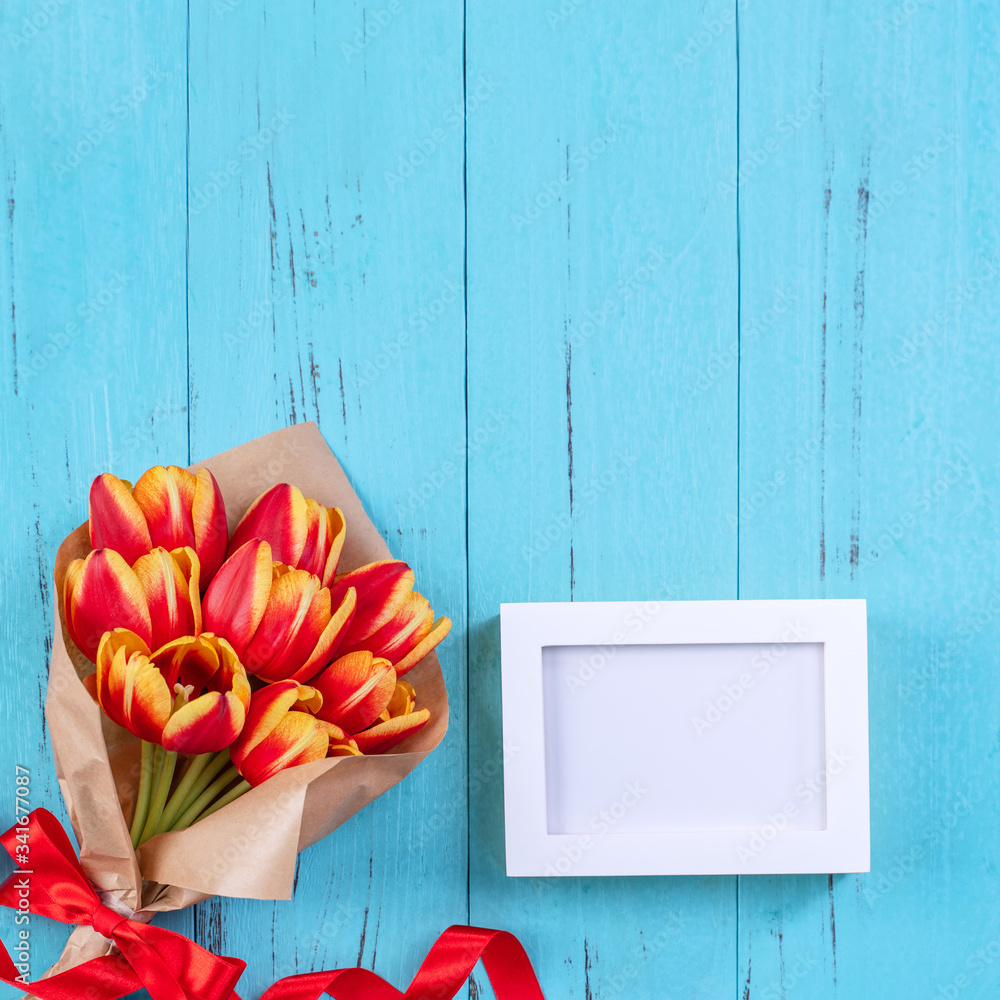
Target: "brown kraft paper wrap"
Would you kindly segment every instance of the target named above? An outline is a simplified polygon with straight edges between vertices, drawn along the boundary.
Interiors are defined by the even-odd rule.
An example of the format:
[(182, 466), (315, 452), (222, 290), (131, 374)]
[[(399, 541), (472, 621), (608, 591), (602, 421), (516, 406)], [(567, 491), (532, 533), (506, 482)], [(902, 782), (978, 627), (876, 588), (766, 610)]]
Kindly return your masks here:
[[(95, 668), (74, 646), (63, 625), (62, 585), (69, 562), (91, 550), (86, 523), (66, 537), (56, 556), (55, 579), (60, 615), (53, 639), (46, 709), (59, 783), (79, 845), (83, 870), (109, 905), (137, 912), (134, 919), (149, 920), (154, 913), (183, 908), (214, 895), (260, 899), (290, 899), (297, 852), (317, 842), (410, 773), (443, 739), (448, 725), (448, 701), (438, 657), (432, 652), (406, 675), (417, 692), (417, 706), (432, 711), (428, 725), (383, 755), (332, 758), (287, 769), (188, 829), (157, 835), (134, 852), (128, 830), (140, 769), (140, 740), (108, 720), (80, 681)], [(314, 422), (282, 429), (190, 466), (192, 471), (205, 466), (215, 475), (224, 497), (230, 533), (256, 496), (279, 481), (296, 484), (306, 496), (342, 509), (348, 530), (338, 572), (392, 556)], [(90, 928), (77, 928), (51, 974), (108, 952), (112, 945)]]

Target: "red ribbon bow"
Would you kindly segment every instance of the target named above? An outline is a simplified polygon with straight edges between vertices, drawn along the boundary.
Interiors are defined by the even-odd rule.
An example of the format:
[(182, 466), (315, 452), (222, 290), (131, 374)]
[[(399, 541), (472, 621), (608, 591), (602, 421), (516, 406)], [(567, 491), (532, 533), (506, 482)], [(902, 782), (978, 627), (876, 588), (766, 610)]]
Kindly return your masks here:
[[(17, 864), (27, 843), (29, 870), (17, 869), (0, 887), (0, 905), (35, 913), (63, 923), (90, 926), (116, 944), (121, 955), (100, 957), (30, 986), (31, 992), (44, 1000), (77, 1000), (84, 994), (99, 1000), (114, 1000), (144, 987), (155, 1000), (228, 1000), (247, 963), (236, 959), (214, 955), (178, 933), (129, 919), (104, 905), (91, 885), (64, 830), (54, 816), (45, 809), (36, 809), (29, 815), (27, 825), (16, 825), (0, 837), (0, 841)], [(6, 950), (0, 943), (0, 980), (26, 991), (30, 985), (17, 980), (18, 971)]]
[[(25, 835), (30, 849), (30, 870), (17, 870), (0, 887), (0, 905), (39, 914), (65, 923), (86, 924), (114, 942), (122, 954), (94, 959), (47, 979), (28, 984), (18, 979), (18, 970), (4, 947), (0, 943), (0, 980), (45, 1000), (78, 1000), (82, 995), (97, 1000), (115, 1000), (144, 987), (154, 1000), (239, 1000), (234, 988), (246, 964), (240, 960), (215, 956), (180, 934), (129, 919), (102, 904), (84, 873), (72, 845), (55, 817), (43, 808), (30, 813), (27, 825), (15, 825), (0, 840), (17, 863)], [(318, 1000), (324, 991), (339, 1000), (449, 1000), (458, 993), (481, 957), (497, 1000), (545, 1000), (529, 960), (517, 938), (503, 931), (455, 925), (447, 929), (432, 947), (407, 991), (403, 994), (368, 969), (354, 968), (289, 976), (272, 986), (260, 1000)]]

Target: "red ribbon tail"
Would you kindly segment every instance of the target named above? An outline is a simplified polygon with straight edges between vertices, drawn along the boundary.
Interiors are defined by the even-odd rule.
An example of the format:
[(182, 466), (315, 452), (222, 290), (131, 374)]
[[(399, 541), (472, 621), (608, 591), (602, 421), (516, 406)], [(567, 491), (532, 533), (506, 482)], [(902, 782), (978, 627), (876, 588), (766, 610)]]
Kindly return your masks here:
[(403, 1000), (418, 1000), (429, 997), (453, 998), (462, 987), (481, 957), (497, 1000), (545, 1000), (527, 955), (517, 938), (508, 932), (455, 925), (446, 930), (432, 948), (405, 995)]
[(318, 1000), (324, 990), (336, 1000), (450, 1000), (461, 990), (478, 961), (482, 959), (497, 1000), (545, 1000), (528, 957), (517, 938), (507, 932), (455, 925), (446, 930), (431, 949), (406, 993), (402, 994), (372, 972), (358, 968), (293, 976), (280, 981), (265, 993), (261, 1000)]
[(288, 977), (275, 984), (262, 996), (260, 1000), (318, 1000), (324, 991), (337, 1000), (401, 1000), (403, 994), (374, 973), (364, 968), (350, 968), (341, 970), (310, 973)]

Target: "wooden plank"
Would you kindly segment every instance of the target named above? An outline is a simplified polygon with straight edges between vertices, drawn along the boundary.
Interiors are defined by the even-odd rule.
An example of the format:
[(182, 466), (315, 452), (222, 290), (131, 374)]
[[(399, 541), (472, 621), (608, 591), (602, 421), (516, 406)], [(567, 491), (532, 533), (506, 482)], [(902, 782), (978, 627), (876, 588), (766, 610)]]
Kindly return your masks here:
[[(702, 44), (702, 13), (643, 2), (626, 9), (568, 1), (563, 4), (469, 5), (467, 45), (468, 137), (470, 696), (470, 913), (473, 924), (507, 927), (519, 935), (534, 959), (547, 997), (714, 997), (736, 994), (735, 878), (509, 879), (504, 875), (502, 761), (500, 714), (498, 610), (502, 601), (736, 597), (737, 368), (714, 363), (736, 343), (736, 194), (715, 185), (736, 157), (735, 35), (732, 20)], [(655, 724), (655, 698), (637, 697), (637, 724)], [(697, 392), (699, 381), (712, 377), (714, 393)], [(614, 752), (614, 733), (594, 734)]]
[[(174, 8), (152, 8), (123, 18), (121, 5), (100, 0), (82, 7), (59, 3), (9, 3), (0, 8), (0, 131), (4, 209), (0, 223), (0, 393), (0, 480), (4, 485), (4, 512), (0, 533), (10, 566), (0, 585), (3, 615), (0, 649), (0, 700), (7, 716), (0, 737), (0, 757), (4, 761), (3, 829), (15, 821), (15, 765), (31, 770), (31, 807), (47, 807), (65, 820), (42, 712), (55, 601), (51, 580), (56, 549), (63, 537), (86, 517), (90, 479), (106, 469), (132, 479), (154, 463), (187, 457), (186, 341), (184, 292), (186, 80), (186, 14)], [(32, 975), (41, 975), (67, 938), (67, 928), (39, 919), (31, 923)], [(189, 914), (164, 921), (177, 930), (191, 930)], [(5, 921), (3, 940), (13, 943), (13, 921)]]
[(798, 8), (767, 2), (740, 6), (741, 159), (746, 175), (740, 189), (742, 311), (740, 597), (863, 596), (869, 601), (872, 874), (741, 880), (739, 928), (742, 996), (877, 997), (995, 995), (1000, 981), (1000, 923), (992, 889), (1000, 845), (990, 801), (996, 784), (995, 743), (998, 718), (995, 572), (999, 538), (988, 500), (996, 480), (994, 351), (1000, 296), (998, 261), (996, 60), (997, 10), (986, 5), (906, 3)]
[(441, 653), (451, 704), (451, 728), (443, 745), (408, 779), (301, 857), (294, 901), (275, 903), (216, 900), (199, 908), (198, 933), (203, 942), (251, 962), (241, 993), (255, 997), (280, 974), (362, 963), (395, 982), (407, 982), (440, 930), (467, 917), (466, 801), (464, 376), (461, 9), (445, 3), (422, 4), (419, 10), (404, 2), (292, 5), (247, 0), (192, 7), (190, 86), (190, 279), (192, 456), (207, 455), (288, 423), (315, 419), (392, 550), (415, 568), (420, 589), (456, 624)]

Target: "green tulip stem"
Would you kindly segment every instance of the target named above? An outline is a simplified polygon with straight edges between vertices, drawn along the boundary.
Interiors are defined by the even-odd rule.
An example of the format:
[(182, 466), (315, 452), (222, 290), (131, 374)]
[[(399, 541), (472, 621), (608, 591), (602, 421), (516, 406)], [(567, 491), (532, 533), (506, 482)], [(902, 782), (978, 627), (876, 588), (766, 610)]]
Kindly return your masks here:
[(158, 746), (157, 755), (163, 758), (162, 768), (158, 778), (149, 811), (140, 840), (140, 845), (152, 837), (157, 831), (157, 827), (169, 794), (178, 756), (177, 751), (166, 751)]
[(205, 753), (190, 758), (183, 775), (177, 787), (168, 800), (156, 828), (157, 834), (171, 830), (173, 822), (186, 804), (189, 796), (196, 783), (215, 755), (211, 753)]
[(241, 780), (237, 785), (201, 813), (192, 823), (198, 822), (206, 818), (216, 811), (243, 795), (246, 792), (250, 790), (251, 786), (246, 780)]
[(172, 829), (177, 830), (184, 829), (192, 825), (223, 790), (227, 788), (239, 775), (235, 767), (231, 766), (201, 793), (191, 806), (186, 809), (175, 823)]
[(153, 764), (150, 785), (150, 794), (151, 800), (157, 786), (164, 762), (165, 752), (162, 746), (157, 744), (153, 744)]
[(130, 834), (133, 848), (137, 847), (147, 819), (152, 792), (154, 761), (155, 752), (158, 748), (153, 744), (142, 740), (140, 780)]
[[(174, 798), (179, 799), (173, 819), (168, 827), (162, 820), (158, 828), (162, 833), (164, 829), (170, 830), (177, 829), (177, 818), (185, 813), (215, 780), (218, 776), (231, 762), (228, 750), (223, 750), (213, 754), (204, 755), (207, 759), (204, 768), (187, 790), (182, 798), (179, 794), (175, 794)], [(178, 787), (178, 793), (182, 790)]]

